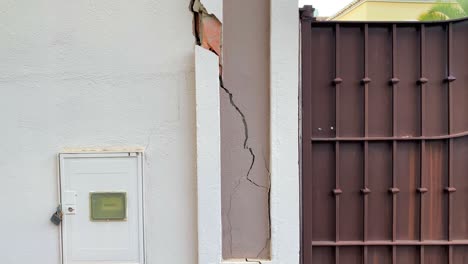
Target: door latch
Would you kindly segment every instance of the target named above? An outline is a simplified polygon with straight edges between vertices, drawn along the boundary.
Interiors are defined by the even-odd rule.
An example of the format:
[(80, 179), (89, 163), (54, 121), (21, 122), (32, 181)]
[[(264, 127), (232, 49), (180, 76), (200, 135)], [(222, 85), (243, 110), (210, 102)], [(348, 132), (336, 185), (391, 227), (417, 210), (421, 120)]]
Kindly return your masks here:
[(60, 204), (57, 208), (55, 213), (51, 216), (50, 221), (54, 224), (58, 226), (59, 226), (62, 221), (63, 215), (62, 209)]

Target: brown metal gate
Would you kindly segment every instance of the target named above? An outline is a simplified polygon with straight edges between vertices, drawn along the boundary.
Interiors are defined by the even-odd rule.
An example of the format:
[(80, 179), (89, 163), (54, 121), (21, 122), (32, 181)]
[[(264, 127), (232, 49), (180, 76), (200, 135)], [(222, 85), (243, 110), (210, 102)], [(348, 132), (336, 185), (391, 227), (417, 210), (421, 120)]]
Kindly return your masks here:
[(392, 23), (314, 22), (306, 13), (302, 13), (302, 64), (303, 136), (302, 171), (303, 239), (302, 255), (304, 264), (376, 264), (426, 264), (451, 264), (468, 263), (468, 24), (468, 20), (433, 23)]

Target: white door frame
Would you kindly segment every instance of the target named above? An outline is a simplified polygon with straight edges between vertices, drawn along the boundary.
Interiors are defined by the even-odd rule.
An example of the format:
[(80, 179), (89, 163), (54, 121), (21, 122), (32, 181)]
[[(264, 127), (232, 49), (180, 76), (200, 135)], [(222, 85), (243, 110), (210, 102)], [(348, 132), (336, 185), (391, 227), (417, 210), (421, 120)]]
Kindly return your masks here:
[[(144, 194), (144, 186), (145, 186), (143, 174), (143, 153), (141, 149), (136, 149), (129, 152), (121, 152), (107, 151), (86, 149), (86, 151), (74, 150), (70, 153), (59, 153), (58, 156), (59, 163), (58, 180), (59, 184), (58, 185), (59, 205), (62, 206), (62, 173), (64, 170), (64, 162), (66, 159), (81, 158), (94, 158), (131, 157), (136, 157), (138, 165), (138, 169), (137, 173), (138, 179), (138, 192), (140, 193), (138, 201), (142, 206), (142, 210), (139, 210), (139, 217), (140, 221), (139, 226), (139, 237), (142, 247), (140, 250), (140, 258), (146, 264), (146, 239), (144, 229), (145, 231)], [(66, 264), (66, 249), (64, 249), (64, 241), (66, 240), (66, 236), (63, 231), (66, 224), (63, 220), (59, 228), (60, 242), (60, 259), (62, 264)]]

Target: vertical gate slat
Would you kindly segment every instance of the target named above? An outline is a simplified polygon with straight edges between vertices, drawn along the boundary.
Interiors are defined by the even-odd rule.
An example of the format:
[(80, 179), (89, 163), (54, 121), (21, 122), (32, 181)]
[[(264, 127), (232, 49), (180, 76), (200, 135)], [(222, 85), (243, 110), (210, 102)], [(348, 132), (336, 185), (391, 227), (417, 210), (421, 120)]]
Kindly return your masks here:
[[(392, 108), (393, 113), (392, 117), (393, 129), (393, 137), (397, 137), (397, 106), (398, 105), (397, 98), (397, 89), (398, 85), (397, 68), (396, 69), (397, 61), (396, 63), (397, 55), (397, 28), (395, 23), (392, 26), (392, 81), (391, 79), (393, 97)], [(397, 232), (396, 234), (397, 226), (397, 191), (398, 189), (396, 180), (397, 178), (397, 141), (394, 139), (393, 144), (392, 155), (393, 155), (392, 162), (392, 189), (390, 190), (392, 197), (392, 241), (396, 241), (397, 237)], [(397, 250), (396, 246), (392, 246), (392, 263), (394, 264), (398, 263), (396, 258), (397, 254), (396, 250)]]
[[(421, 136), (424, 137), (425, 135), (426, 111), (426, 104), (425, 75), (425, 40), (426, 42), (425, 33), (425, 25), (421, 23), (420, 30), (420, 78), (419, 82), (420, 86), (421, 116)], [(425, 139), (421, 141), (420, 172), (420, 236), (420, 241), (424, 241), (424, 227), (425, 223), (424, 214), (424, 194), (427, 190), (425, 188), (426, 162), (425, 163), (426, 151), (426, 144)], [(424, 264), (424, 246), (422, 245), (420, 249), (420, 263)]]
[[(339, 162), (340, 158), (340, 143), (337, 141), (335, 144), (335, 183), (335, 202), (336, 206), (335, 217), (335, 241), (338, 242), (340, 241), (339, 227), (340, 225), (340, 193), (338, 192), (341, 192), (340, 187), (339, 178), (340, 180), (340, 166)], [(336, 264), (340, 264), (339, 257), (339, 247), (336, 247), (335, 252), (336, 257), (335, 258)], [(338, 90), (338, 86), (336, 92), (338, 95), (339, 88)], [(338, 133), (338, 129), (336, 131), (337, 135)]]
[[(369, 135), (369, 82), (370, 80), (368, 75), (369, 73), (368, 68), (369, 36), (368, 38), (369, 29), (368, 24), (364, 24), (364, 76), (363, 80), (364, 88), (364, 135), (367, 138)], [(364, 186), (362, 191), (364, 196), (364, 200), (363, 233), (363, 240), (366, 241), (368, 240), (368, 234), (369, 204), (368, 197), (369, 171), (369, 159), (368, 155), (369, 151), (368, 141), (364, 141)], [(368, 248), (366, 245), (364, 248), (364, 264), (368, 264)]]
[[(312, 135), (312, 104), (311, 106), (312, 98), (312, 84), (311, 71), (313, 70), (312, 63), (312, 49), (310, 48), (312, 45), (312, 33), (311, 18), (302, 18), (301, 28), (302, 30), (302, 69), (302, 120), (302, 173), (302, 178), (303, 188), (312, 188), (311, 170), (312, 162), (312, 143), (309, 139)], [(313, 217), (312, 198), (312, 192), (304, 192), (303, 190), (302, 195), (303, 202), (302, 206), (303, 210), (303, 233), (302, 231), (303, 246), (307, 245), (303, 250), (303, 263), (309, 260), (308, 264), (312, 264), (312, 246), (310, 241), (312, 241)]]
[[(453, 133), (453, 96), (450, 79), (452, 67), (451, 65), (452, 61), (452, 31), (453, 33), (452, 23), (449, 23), (447, 27), (447, 78), (448, 100), (448, 115), (449, 113), (448, 122), (448, 133), (451, 134)], [(454, 143), (453, 139), (449, 139), (449, 155), (448, 159), (449, 163), (448, 167), (448, 185), (447, 189), (448, 201), (448, 240), (452, 242), (452, 216), (453, 210), (452, 206), (453, 202), (452, 203), (453, 196), (451, 190), (449, 189), (453, 187), (453, 143)], [(453, 260), (453, 246), (449, 246), (448, 263), (452, 264)]]
[(426, 262), (424, 260), (425, 256), (425, 246), (423, 245), (421, 246), (420, 247), (420, 263), (423, 264)]
[[(340, 68), (340, 25), (336, 23), (335, 30), (335, 90), (335, 113), (336, 137), (340, 137), (340, 89), (341, 83), (339, 80), (341, 79)], [(341, 190), (340, 189), (340, 143), (336, 140), (335, 147), (335, 186), (336, 190), (335, 195), (336, 200), (335, 227), (335, 238), (336, 242), (340, 242), (340, 194)], [(340, 260), (339, 247), (335, 247), (335, 263), (340, 264)]]

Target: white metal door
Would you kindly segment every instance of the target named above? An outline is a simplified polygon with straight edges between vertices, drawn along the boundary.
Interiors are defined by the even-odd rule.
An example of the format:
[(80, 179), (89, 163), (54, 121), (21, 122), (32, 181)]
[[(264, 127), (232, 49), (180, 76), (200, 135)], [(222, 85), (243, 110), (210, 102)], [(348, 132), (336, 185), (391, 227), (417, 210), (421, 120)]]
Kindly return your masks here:
[(63, 264), (144, 264), (144, 258), (142, 172), (141, 153), (108, 153), (106, 154), (60, 154), (61, 203), (63, 212), (62, 231), (62, 252)]

